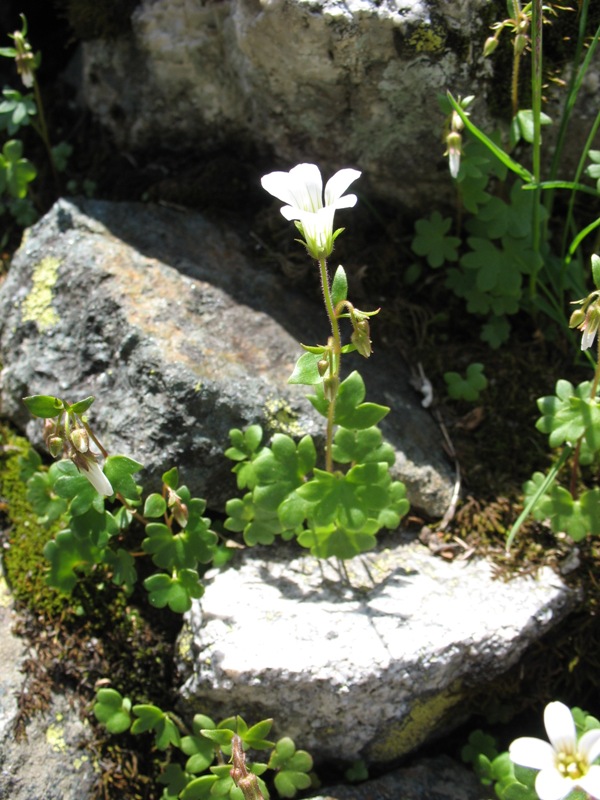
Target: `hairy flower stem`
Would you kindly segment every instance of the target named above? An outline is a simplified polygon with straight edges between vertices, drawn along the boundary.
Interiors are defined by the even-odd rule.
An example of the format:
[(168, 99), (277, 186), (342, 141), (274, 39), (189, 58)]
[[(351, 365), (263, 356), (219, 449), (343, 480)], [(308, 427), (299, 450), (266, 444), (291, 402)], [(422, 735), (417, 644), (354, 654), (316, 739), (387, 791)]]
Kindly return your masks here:
[[(322, 257), (319, 261), (322, 290), (326, 309), (331, 325), (333, 344), (333, 355), (329, 377), (333, 383), (337, 384), (340, 372), (341, 350), (341, 342), (338, 322), (332, 300), (326, 259)], [(336, 390), (335, 395), (329, 399), (328, 413), (327, 418), (326, 446), (325, 455), (327, 472), (333, 472), (333, 463), (332, 452), (335, 409)]]
[(33, 81), (34, 95), (38, 113), (39, 121), (35, 128), (38, 134), (42, 140), (48, 155), (56, 194), (58, 198), (60, 195), (60, 183), (50, 142), (45, 116), (43, 103), (39, 86), (36, 76), (34, 74)]
[[(542, 43), (543, 13), (542, 0), (533, 0), (532, 7), (532, 107), (534, 131), (533, 142), (533, 170), (535, 185), (532, 209), (532, 245), (535, 254), (539, 256), (541, 243), (540, 205), (541, 155), (541, 116), (542, 94)], [(537, 261), (530, 277), (530, 294), (533, 299), (537, 296), (536, 287), (539, 265)]]
[[(570, 493), (575, 500), (577, 496), (577, 484), (576, 480), (579, 470), (579, 459), (582, 442), (584, 437), (582, 435), (577, 442), (574, 452), (571, 472)], [(595, 400), (600, 382), (600, 336), (597, 342), (597, 358), (595, 372), (590, 395), (591, 400)]]
[(236, 733), (232, 739), (232, 759), (233, 765), (231, 769), (231, 777), (236, 785), (242, 792), (244, 796), (244, 800), (264, 800), (256, 775), (250, 772), (246, 766), (246, 760), (241, 739)]

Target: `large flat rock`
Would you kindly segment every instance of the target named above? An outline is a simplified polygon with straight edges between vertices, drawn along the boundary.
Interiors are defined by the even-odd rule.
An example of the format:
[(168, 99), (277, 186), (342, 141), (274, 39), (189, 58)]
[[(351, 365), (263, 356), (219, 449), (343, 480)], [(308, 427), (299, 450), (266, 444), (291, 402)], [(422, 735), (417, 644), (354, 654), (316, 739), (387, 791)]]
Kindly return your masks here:
[(526, 648), (562, 620), (577, 599), (550, 568), (542, 568), (536, 577), (517, 577), (507, 582), (495, 580), (492, 564), (482, 560), (449, 563), (433, 556), (427, 548), (407, 538), (393, 547), (353, 559), (348, 565), (350, 584), (344, 581), (331, 564), (286, 551), (249, 552), (238, 566), (207, 575), (205, 596), (189, 611), (179, 645), (182, 708), (188, 715), (198, 711), (219, 718), (236, 712), (251, 721), (273, 716), (279, 735), (291, 735), (297, 744), (322, 760), (363, 758), (371, 763), (389, 763), (465, 721), (468, 693), (480, 690), (518, 661)]
[[(198, 214), (145, 205), (61, 200), (28, 233), (0, 290), (1, 412), (40, 443), (42, 425), (29, 417), (21, 398), (33, 394), (59, 395), (71, 401), (93, 394), (97, 399), (88, 416), (109, 452), (127, 454), (144, 464), (153, 483), (163, 471), (177, 464), (193, 492), (208, 499), (209, 507), (219, 507), (236, 492), (229, 461), (223, 457), (230, 428), (260, 422), (268, 434), (278, 429), (293, 434), (321, 434), (325, 426), (305, 397), (307, 388), (286, 383), (301, 350), (297, 341), (327, 341), (326, 319), (316, 303), (320, 289), (315, 275), (315, 304), (292, 291), (284, 278), (248, 261), (237, 235), (227, 228), (217, 227)], [(444, 513), (452, 492), (451, 470), (443, 453), (440, 432), (408, 382), (405, 366), (381, 350), (367, 362), (354, 354), (346, 360), (366, 378), (368, 400), (385, 403), (393, 409), (381, 428), (397, 452), (396, 476), (405, 481), (410, 503), (436, 517)]]

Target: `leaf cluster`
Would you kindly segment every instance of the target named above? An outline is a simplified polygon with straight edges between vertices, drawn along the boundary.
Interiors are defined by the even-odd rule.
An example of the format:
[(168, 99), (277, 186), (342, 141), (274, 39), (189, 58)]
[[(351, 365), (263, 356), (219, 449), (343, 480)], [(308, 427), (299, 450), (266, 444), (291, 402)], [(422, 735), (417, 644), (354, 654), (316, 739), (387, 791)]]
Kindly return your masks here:
[(488, 381), (484, 374), (484, 366), (480, 363), (473, 363), (468, 366), (466, 372), (466, 377), (463, 378), (459, 373), (452, 371), (444, 373), (444, 379), (446, 383), (449, 396), (453, 399), (462, 399), (471, 402), (476, 402), (479, 398), (480, 394), (488, 385)]
[[(58, 520), (65, 525), (43, 549), (49, 564), (48, 584), (64, 593), (71, 592), (80, 576), (103, 566), (113, 582), (130, 595), (137, 580), (136, 557), (125, 545), (128, 531), (135, 517), (144, 524), (146, 536), (141, 542), (142, 552), (150, 556), (158, 571), (146, 578), (144, 582), (150, 604), (159, 608), (167, 606), (176, 613), (182, 613), (190, 607), (192, 599), (202, 596), (203, 588), (199, 580), (198, 565), (210, 563), (217, 551), (217, 536), (210, 528), (210, 520), (203, 516), (205, 501), (192, 497), (187, 486), (179, 486), (177, 469), (172, 469), (163, 475), (164, 496), (156, 493), (148, 495), (140, 515), (142, 488), (133, 477), (143, 466), (126, 456), (109, 456), (105, 462), (104, 471), (121, 503), (117, 508), (107, 506), (107, 500), (99, 494), (71, 460), (66, 459), (53, 463), (48, 470), (38, 469), (28, 478), (27, 497), (40, 523), (47, 525)], [(32, 401), (40, 415), (50, 415), (54, 407), (51, 398)], [(79, 408), (89, 407), (89, 397)], [(185, 513), (177, 514), (177, 509), (184, 509)]]
[[(315, 444), (310, 436), (305, 436), (297, 443), (289, 436), (276, 433), (268, 446), (261, 446), (262, 430), (256, 424), (243, 432), (235, 428), (230, 433), (232, 446), (224, 455), (237, 462), (233, 470), (237, 477), (238, 488), (247, 490), (243, 497), (229, 500), (226, 505), (226, 529), (243, 533), (246, 545), (271, 544), (278, 535), (285, 539), (295, 538), (315, 556), (323, 558), (334, 556), (346, 559), (374, 547), (376, 533), (383, 528), (394, 529), (409, 509), (403, 484), (391, 479), (390, 470), (395, 458), (393, 448), (385, 442), (376, 425), (388, 411), (386, 407), (364, 401), (365, 387), (359, 374), (354, 372), (340, 384), (336, 402), (334, 421), (338, 427), (333, 440), (332, 455), (339, 467), (332, 473), (318, 468)], [(317, 385), (309, 401), (326, 417), (328, 406), (321, 385)]]
[(267, 761), (248, 764), (249, 771), (257, 776), (259, 786), (265, 799), (270, 798), (266, 782), (260, 777), (270, 769), (275, 787), (280, 797), (293, 798), (297, 792), (310, 786), (313, 761), (307, 751), (297, 750), (292, 738), (284, 737), (275, 743), (267, 739), (273, 723), (273, 719), (265, 719), (249, 727), (241, 716), (229, 717), (217, 723), (204, 714), (195, 714), (190, 731), (185, 730), (177, 717), (151, 704), (132, 704), (131, 700), (112, 688), (98, 689), (93, 707), (94, 716), (112, 735), (130, 731), (133, 735), (148, 734), (153, 735), (153, 746), (160, 751), (176, 748), (183, 756), (179, 761), (171, 754), (168, 763), (158, 781), (164, 787), (162, 800), (211, 800), (218, 797), (243, 800), (243, 793), (236, 785), (231, 773), (233, 765), (224, 760), (232, 756), (232, 743), (234, 736), (239, 737), (244, 750), (271, 751)]
[(562, 461), (547, 476), (537, 471), (523, 487), (526, 510), (538, 521), (548, 520), (553, 533), (566, 532), (573, 540), (579, 541), (589, 535), (600, 535), (600, 489), (596, 487), (584, 489), (575, 497), (569, 489), (555, 482), (559, 469), (575, 449), (580, 465), (590, 467), (597, 463), (600, 452), (600, 411), (597, 394), (592, 397), (592, 383), (587, 381), (575, 386), (568, 381), (562, 379), (557, 382), (554, 395), (539, 398), (537, 404), (542, 415), (535, 424), (539, 431), (548, 435), (550, 448), (564, 448)]

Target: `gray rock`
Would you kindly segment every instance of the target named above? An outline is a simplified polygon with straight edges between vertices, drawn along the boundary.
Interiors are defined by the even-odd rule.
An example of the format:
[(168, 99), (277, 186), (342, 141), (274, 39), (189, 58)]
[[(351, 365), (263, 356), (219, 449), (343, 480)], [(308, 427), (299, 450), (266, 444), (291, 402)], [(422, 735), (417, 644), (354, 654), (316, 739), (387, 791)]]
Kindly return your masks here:
[[(362, 169), (369, 180), (360, 189), (420, 211), (429, 210), (432, 198), (453, 195), (441, 138), (444, 116), (438, 106), (437, 95), (449, 89), (457, 96), (476, 95), (473, 118), (489, 132), (496, 127), (490, 109), (504, 103), (509, 118), (509, 79), (501, 60), (497, 78), (493, 70), (499, 59), (483, 59), (482, 51), (492, 23), (505, 17), (504, 5), (483, 0), (265, 0), (224, 0), (218, 3), (191, 4), (185, 0), (142, 0), (132, 14), (132, 31), (115, 40), (94, 40), (83, 43), (81, 98), (126, 150), (167, 148), (207, 152), (237, 142), (253, 145), (261, 152), (272, 152), (286, 166), (309, 160), (318, 163), (327, 171), (350, 165)], [(576, 117), (589, 123), (572, 125), (568, 141), (576, 162), (596, 106), (593, 82), (584, 84)]]
[(367, 554), (348, 563), (351, 587), (343, 582), (330, 563), (270, 549), (263, 559), (254, 551), (248, 552), (239, 566), (208, 574), (206, 594), (192, 605), (179, 644), (182, 707), (186, 714), (201, 712), (221, 718), (235, 712), (252, 721), (273, 716), (279, 735), (288, 735), (320, 760), (364, 758), (368, 763), (389, 763), (466, 721), (465, 699), (517, 662), (526, 647), (562, 620), (577, 598), (548, 567), (534, 577), (517, 577), (507, 582), (494, 580), (492, 565), (482, 560), (449, 563), (433, 556), (425, 546), (403, 539), (380, 552)]
[[(143, 205), (61, 201), (28, 233), (0, 290), (0, 359), (3, 365), (0, 399), (3, 414), (25, 430), (33, 441), (40, 442), (41, 424), (29, 416), (21, 397), (33, 394), (56, 394), (72, 401), (92, 394), (98, 398), (89, 416), (109, 452), (126, 454), (145, 464), (150, 481), (172, 466), (178, 465), (187, 484), (214, 509), (236, 493), (230, 463), (223, 455), (230, 428), (261, 422), (267, 433), (279, 428), (292, 434), (322, 434), (323, 423), (306, 399), (307, 387), (289, 386), (286, 381), (301, 350), (297, 341), (326, 341), (327, 331), (324, 313), (289, 288), (283, 278), (248, 263), (236, 234), (213, 225), (199, 215)], [(420, 406), (403, 366), (381, 352), (367, 361), (355, 355), (348, 357), (365, 378), (369, 400), (386, 403), (394, 409), (381, 427), (397, 452), (396, 475), (405, 481), (411, 504), (437, 517), (445, 512), (453, 486), (436, 424)]]
[(433, 758), (421, 759), (409, 766), (394, 770), (380, 778), (374, 779), (355, 785), (328, 786), (322, 794), (310, 800), (481, 800), (492, 797), (493, 791), (486, 791), (473, 772), (458, 764), (446, 755)]
[(24, 688), (25, 678), (20, 669), (27, 650), (23, 641), (12, 632), (13, 619), (12, 600), (0, 569), (0, 800), (86, 800), (94, 796), (93, 788), (98, 778), (91, 755), (84, 749), (91, 736), (87, 724), (82, 721), (77, 701), (72, 694), (52, 694), (48, 710), (32, 717), (27, 724), (24, 737), (17, 738), (14, 731), (18, 716), (18, 697)]

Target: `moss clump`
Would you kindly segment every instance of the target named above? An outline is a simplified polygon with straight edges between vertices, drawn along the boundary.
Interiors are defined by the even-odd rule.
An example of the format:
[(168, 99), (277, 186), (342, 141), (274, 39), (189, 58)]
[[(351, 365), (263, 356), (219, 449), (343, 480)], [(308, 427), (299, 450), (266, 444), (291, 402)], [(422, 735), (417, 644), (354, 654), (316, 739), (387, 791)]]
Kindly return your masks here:
[(8, 524), (2, 535), (5, 547), (3, 558), (6, 577), (15, 600), (42, 618), (52, 618), (64, 614), (70, 605), (69, 600), (46, 585), (45, 578), (46, 572), (43, 551), (46, 542), (56, 534), (60, 528), (59, 521), (48, 527), (39, 524), (27, 498), (23, 467), (31, 450), (31, 446), (25, 438), (17, 435), (3, 424), (0, 428), (0, 493), (5, 504), (4, 509)]

